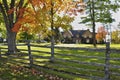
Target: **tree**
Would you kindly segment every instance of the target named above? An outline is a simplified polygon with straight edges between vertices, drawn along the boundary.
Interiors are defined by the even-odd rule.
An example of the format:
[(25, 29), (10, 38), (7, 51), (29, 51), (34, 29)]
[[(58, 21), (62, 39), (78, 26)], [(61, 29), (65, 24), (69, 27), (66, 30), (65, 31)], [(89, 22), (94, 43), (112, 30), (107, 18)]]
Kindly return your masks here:
[(105, 40), (105, 39), (107, 32), (106, 32), (104, 27), (102, 26), (100, 28), (99, 26), (96, 36), (96, 40), (100, 43), (101, 42), (102, 44)]
[(114, 31), (112, 33), (112, 42), (115, 43), (120, 43), (120, 31), (118, 30)]
[(74, 17), (71, 17), (67, 15), (59, 16), (59, 15), (55, 17), (54, 25), (55, 27), (54, 31), (55, 41), (57, 43), (61, 41), (62, 35), (60, 31), (60, 28), (64, 30), (64, 31), (67, 30), (71, 29), (72, 27), (70, 23), (74, 20)]
[(22, 32), (19, 36), (20, 36), (20, 39), (25, 40), (30, 40), (34, 38), (34, 35), (32, 34), (30, 34), (26, 32)]
[(13, 32), (12, 30), (19, 19), (23, 16), (24, 12), (24, 10), (26, 7), (28, 3), (26, 0), (8, 0), (10, 1), (6, 0), (1, 0), (0, 3), (0, 12), (1, 12), (4, 19), (4, 21), (7, 33), (7, 37), (8, 49), (8, 53), (6, 54), (16, 53), (14, 52), (18, 51), (16, 45), (16, 38), (17, 32)]
[[(76, 8), (76, 5), (77, 3), (81, 3), (82, 0), (74, 2), (71, 0), (63, 0), (65, 1), (61, 0), (30, 0), (30, 2), (32, 6), (33, 7), (29, 7), (26, 11), (26, 13), (21, 20), (20, 20), (14, 25), (22, 25), (23, 29), (24, 27), (29, 25), (30, 32), (41, 32), (39, 31), (50, 32), (47, 34), (51, 34), (51, 54), (52, 58), (51, 56), (51, 61), (53, 61), (54, 53), (54, 39), (55, 29), (57, 29), (57, 27), (61, 27), (65, 28), (69, 26), (64, 26), (68, 24), (64, 24), (65, 22), (69, 22), (69, 20), (61, 23), (62, 24), (57, 24), (57, 26), (55, 25), (56, 23), (55, 24), (55, 19), (59, 19), (55, 17), (57, 14), (62, 12), (66, 13), (70, 12), (74, 14), (76, 14), (76, 13), (78, 9), (79, 11), (79, 9)], [(17, 26), (13, 28), (13, 31), (17, 32), (19, 27), (20, 26)], [(51, 32), (48, 31), (51, 29)], [(75, 9), (76, 9), (77, 9), (76, 11)]]
[(116, 11), (117, 10), (119, 6), (118, 3), (119, 1), (104, 0), (100, 1), (102, 0), (88, 0), (87, 4), (86, 2), (87, 6), (86, 11), (87, 12), (87, 16), (86, 17), (82, 17), (82, 22), (80, 23), (87, 23), (88, 25), (92, 25), (93, 35), (93, 44), (95, 48), (96, 46), (96, 39), (95, 35), (96, 25), (94, 25), (98, 22), (103, 23), (107, 24), (105, 23), (110, 23), (114, 21), (112, 18), (110, 10), (111, 11)]
[[(4, 17), (4, 19), (6, 26), (7, 31), (8, 47), (8, 54), (12, 52), (16, 52), (17, 51), (15, 43), (16, 36), (17, 32), (21, 29), (24, 29), (29, 28), (28, 32), (39, 32), (39, 30), (47, 32), (49, 32), (51, 26), (51, 32), (48, 34), (51, 34), (51, 55), (54, 56), (54, 28), (55, 30), (54, 22), (54, 18), (55, 14), (57, 14), (61, 12), (67, 13), (70, 12), (74, 14), (78, 11), (80, 12), (81, 10), (76, 8), (79, 8), (76, 5), (82, 2), (82, 0), (76, 1), (75, 2), (72, 0), (27, 0), (21, 0), (17, 1), (13, 0), (9, 1), (5, 0), (2, 0), (0, 3), (0, 10), (2, 13)], [(26, 9), (27, 4), (28, 6), (28, 1), (32, 4), (27, 7)], [(51, 61), (52, 59), (54, 57), (51, 57)]]

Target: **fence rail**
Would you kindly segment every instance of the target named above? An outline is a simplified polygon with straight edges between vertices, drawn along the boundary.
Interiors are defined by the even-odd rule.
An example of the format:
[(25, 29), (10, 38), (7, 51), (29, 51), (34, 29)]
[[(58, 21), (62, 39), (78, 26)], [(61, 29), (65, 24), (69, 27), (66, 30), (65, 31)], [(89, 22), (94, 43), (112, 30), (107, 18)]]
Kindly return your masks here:
[[(57, 52), (55, 52), (55, 62), (53, 63), (50, 62), (51, 52), (40, 50), (32, 50), (31, 46), (32, 47), (41, 48), (48, 48), (49, 50), (50, 46), (44, 46), (34, 45), (29, 43), (27, 44), (19, 44), (16, 46), (26, 46), (29, 48), (25, 49), (20, 49), (21, 51), (22, 52), (17, 55), (18, 56), (14, 55), (10, 55), (9, 57), (10, 59), (14, 58), (14, 60), (12, 61), (11, 59), (11, 62), (14, 62), (19, 64), (23, 64), (31, 66), (31, 67), (34, 66), (41, 68), (43, 68), (59, 72), (65, 73), (67, 74), (79, 76), (96, 80), (105, 80), (105, 70), (106, 64), (105, 62), (103, 63), (93, 62), (89, 62), (78, 60), (73, 60), (76, 58), (82, 58), (87, 60), (88, 59), (94, 59), (101, 60), (105, 61), (106, 59), (106, 56), (90, 56), (83, 54), (67, 54), (67, 53), (65, 54)], [(120, 76), (120, 72), (118, 69), (120, 68), (120, 65), (119, 65), (109, 64), (111, 65), (107, 65), (110, 69), (109, 70), (109, 74), (115, 76)], [(55, 47), (55, 49), (60, 49), (64, 50), (62, 49), (73, 50), (79, 50), (94, 51), (98, 52), (102, 50), (98, 49), (94, 49), (80, 48), (63, 47), (57, 47), (59, 46)], [(0, 51), (0, 57), (3, 57), (7, 55), (4, 54), (7, 48), (2, 48), (1, 46)], [(109, 57), (111, 58), (107, 58), (110, 61), (119, 61), (120, 59), (120, 58), (112, 57), (113, 58)], [(89, 72), (101, 73), (101, 75), (93, 75), (95, 74), (91, 75), (91, 73)], [(94, 67), (92, 68), (87, 68), (86, 66), (87, 66)], [(40, 55), (32, 54), (34, 53), (38, 53)], [(74, 66), (72, 65), (71, 67), (71, 64), (74, 64), (78, 66)], [(86, 74), (83, 72), (86, 72), (90, 73), (90, 74)], [(105, 52), (105, 49), (102, 49), (103, 52)], [(72, 59), (69, 57), (74, 57), (74, 59)], [(68, 63), (68, 65), (66, 65), (63, 63)], [(66, 58), (60, 58), (62, 57), (68, 57)], [(67, 70), (69, 69), (73, 70), (71, 71)], [(85, 67), (86, 68), (82, 67), (80, 66), (85, 66)], [(115, 52), (115, 50), (112, 51)], [(43, 63), (44, 65), (44, 66), (42, 65)], [(95, 66), (96, 69), (94, 69)], [(54, 68), (53, 66), (54, 64)], [(68, 59), (69, 58), (71, 59)], [(60, 63), (62, 64), (59, 64)]]

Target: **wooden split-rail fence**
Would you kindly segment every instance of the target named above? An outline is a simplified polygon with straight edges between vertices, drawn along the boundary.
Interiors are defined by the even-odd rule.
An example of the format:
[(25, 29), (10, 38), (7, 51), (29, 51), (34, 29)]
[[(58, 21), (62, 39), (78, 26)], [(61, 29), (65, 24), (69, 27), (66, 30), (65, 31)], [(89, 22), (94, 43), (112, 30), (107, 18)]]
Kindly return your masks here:
[[(31, 67), (33, 66), (39, 68), (41, 68), (54, 71), (57, 72), (67, 74), (85, 78), (92, 80), (119, 80), (120, 78), (120, 66), (118, 62), (120, 61), (120, 58), (116, 56), (114, 57), (109, 56), (112, 54), (116, 55), (120, 55), (120, 51), (118, 50), (111, 50), (111, 52), (109, 47), (108, 47), (105, 49), (97, 49), (93, 48), (91, 49), (85, 48), (81, 48), (63, 47), (59, 47), (55, 46), (55, 47), (54, 62), (50, 62), (51, 55), (50, 48), (50, 46), (46, 46), (34, 45), (30, 44), (30, 42), (26, 43), (28, 44), (18, 44), (18, 46), (24, 46), (21, 50), (21, 51), (16, 57), (16, 54), (10, 55), (8, 57), (9, 61), (11, 61), (11, 62), (23, 65), (27, 65)], [(70, 50), (78, 51), (79, 50), (85, 51), (96, 52), (96, 54), (100, 54), (104, 53), (104, 56), (93, 56), (84, 54), (79, 54), (71, 53)], [(0, 51), (0, 58), (4, 57), (6, 56), (5, 52), (7, 51), (7, 48), (2, 48), (1, 46)], [(114, 64), (110, 64), (110, 62), (116, 63)], [(98, 53), (98, 52), (102, 52), (103, 53)], [(98, 60), (96, 63), (95, 60)], [(24, 49), (24, 47), (26, 48), (28, 49)], [(41, 48), (40, 49), (40, 50), (37, 49)], [(64, 53), (60, 53), (62, 52), (64, 52)], [(46, 50), (47, 49), (48, 49), (50, 50)], [(80, 53), (82, 52), (77, 52)], [(61, 49), (61, 52), (60, 51)]]

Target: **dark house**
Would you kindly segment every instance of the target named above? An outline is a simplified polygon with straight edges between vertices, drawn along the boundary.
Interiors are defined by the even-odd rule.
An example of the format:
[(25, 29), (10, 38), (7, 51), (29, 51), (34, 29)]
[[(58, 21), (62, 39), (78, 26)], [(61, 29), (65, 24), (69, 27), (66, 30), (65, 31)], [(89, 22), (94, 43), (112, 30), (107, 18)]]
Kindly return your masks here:
[(64, 43), (88, 43), (88, 44), (93, 42), (92, 33), (92, 31), (91, 33), (89, 29), (85, 30), (71, 30), (63, 32)]

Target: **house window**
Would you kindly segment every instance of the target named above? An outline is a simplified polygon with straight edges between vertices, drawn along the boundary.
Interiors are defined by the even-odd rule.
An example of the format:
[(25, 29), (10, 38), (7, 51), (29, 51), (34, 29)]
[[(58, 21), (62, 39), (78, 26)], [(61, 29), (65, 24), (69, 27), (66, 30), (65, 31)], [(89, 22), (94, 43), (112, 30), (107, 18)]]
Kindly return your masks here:
[(69, 36), (68, 34), (68, 38), (71, 38), (70, 34)]
[(86, 39), (86, 43), (90, 43), (90, 40), (88, 39)]
[(68, 37), (65, 35), (64, 35), (63, 34), (64, 38)]
[(92, 35), (89, 35), (89, 38), (92, 38)]
[(79, 35), (77, 33), (76, 37), (79, 38)]
[(87, 38), (86, 34), (85, 36), (84, 34), (84, 38)]

